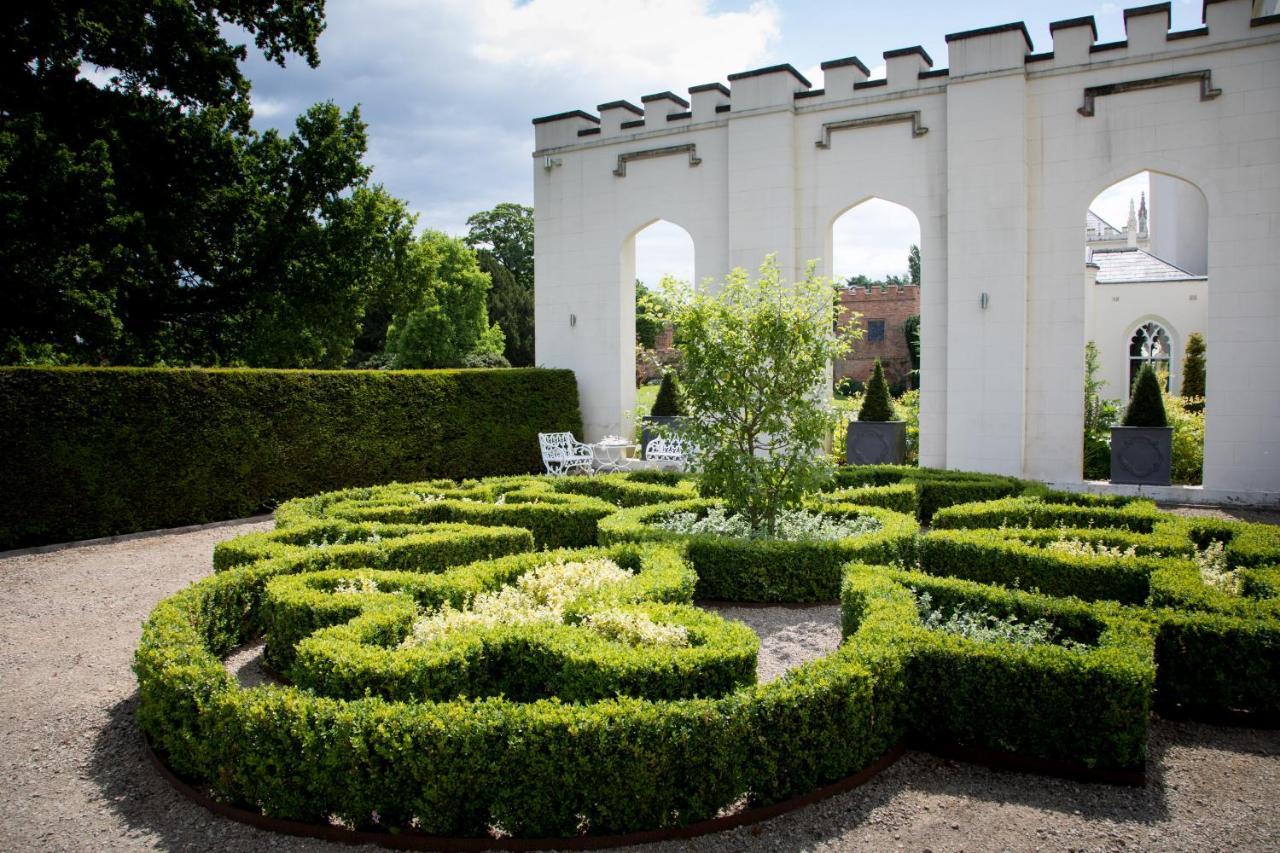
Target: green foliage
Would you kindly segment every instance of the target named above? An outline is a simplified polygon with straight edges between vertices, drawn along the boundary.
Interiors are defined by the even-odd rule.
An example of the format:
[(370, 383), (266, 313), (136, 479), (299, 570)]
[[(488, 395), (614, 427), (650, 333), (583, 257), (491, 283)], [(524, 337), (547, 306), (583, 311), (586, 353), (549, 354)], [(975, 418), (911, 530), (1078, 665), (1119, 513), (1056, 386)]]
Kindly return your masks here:
[(1088, 341), (1085, 348), (1084, 415), (1083, 444), (1083, 471), (1085, 479), (1110, 480), (1110, 456), (1109, 431), (1117, 416), (1117, 406), (1115, 401), (1107, 400), (1102, 397), (1101, 390), (1107, 383), (1097, 378), (1100, 367), (1098, 351), (1095, 341)]
[(642, 282), (637, 279), (635, 285), (635, 325), (637, 342), (645, 349), (653, 350), (656, 346), (658, 337), (665, 327), (665, 308), (660, 294), (651, 290)]
[(487, 304), (489, 320), (505, 334), (503, 354), (510, 365), (519, 366), (532, 366), (534, 362), (534, 302), (532, 288), (527, 288), (519, 284), (509, 270), (501, 264), (491, 251), (477, 249), (477, 258), (480, 269), (489, 275), (491, 280)]
[(503, 328), (507, 336), (504, 354), (511, 364), (517, 366), (533, 366), (535, 357), (534, 332), (534, 234), (533, 208), (513, 203), (500, 203), (492, 209), (474, 214), (467, 219), (469, 230), (465, 238), (467, 245), (479, 253), (481, 269), (490, 274), (493, 282), (488, 298), (488, 319)]
[(1192, 332), (1187, 339), (1182, 372), (1181, 396), (1185, 398), (1200, 398), (1195, 401), (1189, 401), (1189, 405), (1196, 405), (1203, 409), (1203, 399), (1206, 394), (1206, 347), (1204, 337), (1198, 332)]
[(1171, 477), (1173, 483), (1196, 485), (1202, 483), (1205, 424), (1205, 417), (1203, 406), (1188, 398), (1165, 393), (1164, 406), (1169, 425), (1173, 428), (1172, 439)]
[(1143, 364), (1134, 383), (1130, 400), (1123, 419), (1123, 426), (1136, 427), (1164, 427), (1169, 425), (1163, 403), (1163, 395), (1162, 384), (1150, 364)]
[(916, 496), (911, 510), (901, 509), (897, 506), (887, 506), (900, 511), (917, 512), (921, 521), (929, 521), (940, 509), (957, 504), (1007, 497), (1020, 494), (1026, 485), (1015, 478), (989, 474), (891, 465), (859, 465), (838, 467), (833, 481), (836, 490), (819, 495), (819, 499), (840, 500), (842, 495), (850, 494), (849, 503), (863, 503), (852, 497), (867, 487), (886, 487), (893, 485), (909, 488)]
[(920, 368), (920, 318), (919, 314), (913, 314), (904, 321), (903, 328), (908, 347), (911, 369), (918, 376)]
[(0, 472), (0, 548), (64, 541), (246, 516), (288, 498), (326, 488), (426, 477), (460, 477), (541, 470), (536, 432), (581, 429), (575, 380), (570, 372), (534, 370), (408, 373), (142, 369), (12, 368), (0, 370), (0, 432), (8, 437), (9, 462)]
[(1165, 516), (1156, 509), (1153, 501), (1141, 499), (1122, 499), (1116, 502), (1091, 500), (1092, 496), (1058, 493), (1035, 497), (1012, 497), (947, 507), (936, 512), (932, 518), (933, 529), (967, 529), (1013, 527), (1052, 528), (1058, 527), (1081, 528), (1096, 526), (1124, 529), (1149, 534)]
[(753, 281), (743, 269), (732, 270), (719, 289), (675, 290), (669, 296), (684, 361), (681, 372), (690, 419), (684, 434), (698, 450), (695, 461), (701, 475), (703, 493), (723, 498), (730, 510), (747, 518), (753, 527), (771, 529), (778, 510), (794, 506), (829, 475), (829, 465), (820, 452), (834, 420), (828, 404), (813, 393), (828, 374), (830, 362), (848, 350), (848, 340), (835, 330), (830, 282), (818, 276), (811, 262), (805, 279), (790, 285), (783, 281), (775, 256), (769, 255)]
[(415, 246), (421, 272), (417, 302), (397, 317), (388, 331), (387, 350), (392, 357), (392, 366), (398, 369), (416, 369), (460, 366), (468, 355), (500, 352), (504, 344), (501, 330), (490, 327), (487, 314), (487, 297), (491, 281), (480, 268), (475, 253), (460, 240), (436, 231), (425, 231)]
[[(1119, 769), (1141, 767), (1145, 757), (1152, 689), (1155, 679), (1153, 627), (1116, 606), (1058, 599), (886, 567), (852, 565), (842, 588), (842, 614), (847, 644), (908, 647), (907, 714), (910, 727), (925, 743), (957, 744), (1016, 753), (1088, 767)], [(1047, 621), (1068, 639), (1088, 647), (1037, 644), (1031, 646), (999, 641), (978, 641), (927, 628), (921, 621), (913, 588), (943, 608), (975, 610), (1024, 622)]]
[(908, 275), (910, 283), (919, 286), (921, 282), (921, 265), (920, 250), (918, 244), (912, 244), (909, 250), (908, 257)]
[(681, 543), (698, 576), (697, 597), (733, 601), (780, 602), (829, 601), (838, 597), (841, 567), (852, 559), (884, 563), (914, 558), (914, 538), (920, 527), (910, 516), (868, 505), (815, 502), (808, 505), (809, 510), (839, 519), (851, 519), (861, 516), (874, 518), (882, 524), (879, 530), (839, 540), (788, 541), (765, 538), (746, 539), (712, 535), (683, 534), (666, 531), (656, 522), (676, 513), (690, 512), (701, 516), (720, 503), (705, 498), (626, 509), (600, 521), (600, 542), (605, 543), (656, 541)]
[(673, 371), (668, 371), (664, 374), (652, 408), (650, 412), (651, 416), (683, 416), (687, 414), (684, 399), (684, 394), (677, 374)]
[(859, 412), (858, 421), (883, 422), (891, 421), (894, 416), (892, 401), (881, 362), (878, 357), (874, 363), (872, 374), (867, 385), (867, 390)]
[[(54, 0), (10, 15), (3, 28), (12, 68), (0, 117), (0, 190), (7, 214), (0, 250), (8, 284), (0, 294), (0, 358), (16, 363), (160, 364), (247, 364), (270, 367), (339, 367), (365, 345), (368, 325), (384, 324), (412, 281), (408, 250), (414, 222), (403, 203), (370, 181), (365, 126), (356, 109), (344, 114), (333, 104), (317, 104), (298, 117), (294, 133), (256, 132), (250, 126), (249, 84), (240, 67), (248, 52), (227, 38), (250, 33), (262, 54), (280, 65), (291, 51), (315, 66), (324, 5), (310, 0), (278, 7), (262, 4), (120, 2), (88, 5)], [(105, 80), (79, 72), (95, 66), (111, 76)]]

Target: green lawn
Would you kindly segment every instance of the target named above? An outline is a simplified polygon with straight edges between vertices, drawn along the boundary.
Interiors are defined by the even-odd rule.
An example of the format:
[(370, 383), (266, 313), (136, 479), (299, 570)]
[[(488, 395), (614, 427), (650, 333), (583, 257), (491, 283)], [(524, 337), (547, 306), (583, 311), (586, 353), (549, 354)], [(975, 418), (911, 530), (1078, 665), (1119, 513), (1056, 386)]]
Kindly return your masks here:
[(659, 384), (652, 384), (639, 387), (636, 392), (636, 402), (637, 406), (641, 411), (641, 415), (647, 415), (651, 410), (660, 386)]

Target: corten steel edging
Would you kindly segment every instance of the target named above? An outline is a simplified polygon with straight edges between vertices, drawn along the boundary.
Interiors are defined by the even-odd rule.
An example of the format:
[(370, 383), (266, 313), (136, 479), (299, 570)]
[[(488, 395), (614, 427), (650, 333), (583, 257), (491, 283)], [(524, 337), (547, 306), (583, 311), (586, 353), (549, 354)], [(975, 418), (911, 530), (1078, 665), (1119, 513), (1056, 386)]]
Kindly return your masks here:
[(693, 838), (761, 822), (859, 787), (896, 762), (906, 750), (902, 744), (896, 745), (865, 768), (849, 777), (788, 800), (688, 825), (616, 835), (582, 836), (536, 839), (520, 838), (440, 837), (407, 831), (396, 834), (365, 831), (267, 816), (218, 801), (179, 778), (155, 752), (148, 740), (146, 749), (151, 761), (165, 779), (182, 795), (218, 815), (261, 830), (348, 844), (376, 844), (390, 849), (440, 851), (474, 851), (497, 850), (524, 851), (557, 849), (589, 850)]

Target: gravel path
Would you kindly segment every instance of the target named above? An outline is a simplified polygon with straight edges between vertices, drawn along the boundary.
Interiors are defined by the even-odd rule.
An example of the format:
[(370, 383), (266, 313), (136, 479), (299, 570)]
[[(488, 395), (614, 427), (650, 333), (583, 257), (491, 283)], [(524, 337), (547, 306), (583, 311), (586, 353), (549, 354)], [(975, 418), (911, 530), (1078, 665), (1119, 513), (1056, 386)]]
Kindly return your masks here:
[[(215, 541), (269, 526), (262, 522), (32, 554), (0, 555), (0, 771), (0, 850), (350, 850), (355, 848), (263, 833), (215, 816), (175, 794), (150, 766), (132, 718), (137, 694), (129, 666), (142, 621), (157, 601), (208, 573)], [(864, 787), (760, 825), (687, 842), (647, 847), (646, 851), (1063, 849), (1280, 850), (1280, 732), (1158, 722), (1152, 728), (1149, 784), (1141, 789), (1088, 785), (987, 769), (912, 752)], [(834, 648), (839, 639), (834, 606), (806, 608), (724, 608), (723, 613), (746, 622), (762, 635), (761, 677), (769, 680), (796, 663)]]

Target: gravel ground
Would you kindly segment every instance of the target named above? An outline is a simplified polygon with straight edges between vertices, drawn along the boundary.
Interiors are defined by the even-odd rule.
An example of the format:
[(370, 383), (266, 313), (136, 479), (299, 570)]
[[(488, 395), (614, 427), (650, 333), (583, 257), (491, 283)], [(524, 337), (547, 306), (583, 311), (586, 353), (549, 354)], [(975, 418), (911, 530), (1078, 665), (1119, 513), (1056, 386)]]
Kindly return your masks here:
[[(157, 601), (210, 572), (211, 548), (219, 540), (269, 526), (261, 522), (0, 558), (0, 719), (0, 850), (352, 850), (342, 846), (264, 833), (215, 816), (177, 795), (149, 764), (132, 718), (137, 694), (129, 666), (142, 621)], [(1152, 729), (1148, 786), (1140, 789), (1087, 785), (978, 767), (913, 752), (861, 788), (757, 826), (645, 850), (1061, 850), (1280, 850), (1280, 732), (1157, 721)], [(747, 623), (762, 635), (761, 678), (775, 678), (789, 666), (832, 649), (839, 640), (835, 607), (721, 609)], [(252, 648), (238, 660), (237, 668), (248, 674)]]

